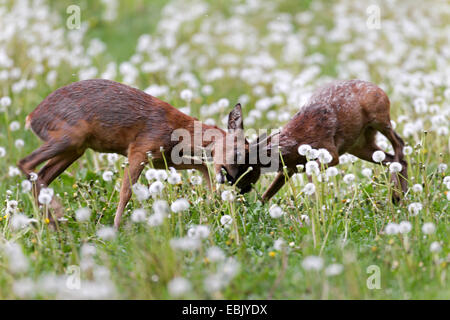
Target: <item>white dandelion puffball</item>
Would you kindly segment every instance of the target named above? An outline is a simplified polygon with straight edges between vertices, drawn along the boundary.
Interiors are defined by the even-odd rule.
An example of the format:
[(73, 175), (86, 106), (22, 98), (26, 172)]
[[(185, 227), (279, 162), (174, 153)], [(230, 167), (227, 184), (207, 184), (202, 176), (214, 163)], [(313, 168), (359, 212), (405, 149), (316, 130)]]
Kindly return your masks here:
[(102, 239), (106, 241), (113, 240), (116, 236), (116, 232), (114, 228), (112, 227), (103, 227), (97, 231), (97, 236)]
[(137, 183), (132, 186), (133, 193), (135, 194), (138, 201), (141, 202), (148, 199), (150, 195), (150, 192), (147, 187), (141, 184)]
[(147, 216), (147, 212), (145, 209), (139, 208), (140, 209), (136, 209), (132, 212), (131, 217), (132, 222), (139, 223), (143, 222), (146, 220)]
[(190, 291), (192, 287), (190, 282), (186, 279), (181, 277), (177, 277), (173, 279), (168, 283), (168, 290), (171, 296), (178, 297), (182, 296)]
[(192, 91), (188, 89), (185, 89), (181, 91), (180, 96), (181, 99), (187, 102), (190, 102), (192, 100), (193, 96), (193, 95)]
[(279, 218), (285, 214), (281, 207), (278, 207), (280, 206), (274, 204), (274, 205), (271, 206), (269, 210), (269, 214), (272, 218), (276, 219)]
[(229, 100), (225, 98), (221, 98), (217, 103), (219, 107), (219, 108), (224, 109), (222, 108), (227, 108), (229, 105)]
[(210, 230), (208, 226), (202, 225), (198, 225), (191, 227), (188, 231), (188, 237), (192, 238), (201, 239), (205, 239), (209, 236), (210, 232)]
[(308, 195), (311, 195), (315, 193), (316, 189), (315, 185), (312, 183), (308, 183), (308, 185), (307, 183), (303, 189), (303, 192)]
[(328, 266), (325, 270), (325, 274), (328, 276), (336, 276), (342, 273), (344, 269), (344, 266), (341, 264), (336, 263)]
[(367, 178), (371, 179), (372, 177), (373, 172), (372, 171), (370, 168), (364, 168), (361, 173), (363, 173), (361, 174)]
[(233, 220), (231, 216), (229, 215), (223, 215), (220, 220), (221, 225), (226, 226), (227, 226), (231, 225)]
[(377, 151), (375, 151), (372, 156), (373, 161), (379, 163), (385, 160), (386, 156), (384, 152), (379, 150)]
[(412, 154), (413, 150), (414, 149), (410, 146), (406, 146), (403, 148), (403, 152), (405, 155), (409, 155)]
[(25, 144), (23, 140), (21, 139), (17, 139), (15, 142), (15, 146), (17, 149), (21, 149), (24, 145)]
[(162, 200), (156, 200), (153, 204), (153, 209), (154, 213), (166, 214), (168, 211), (168, 204), (166, 201)]
[(446, 172), (448, 167), (447, 164), (442, 163), (438, 165), (438, 173), (442, 173)]
[(308, 150), (306, 154), (307, 159), (312, 160), (313, 160), (317, 159), (319, 155), (319, 151), (317, 149), (313, 149), (313, 148), (309, 150)]
[(229, 190), (226, 190), (222, 192), (221, 197), (223, 201), (233, 201), (235, 199), (235, 195), (234, 195), (233, 191)]
[(156, 179), (157, 170), (152, 168), (150, 169), (148, 169), (145, 174), (145, 178), (149, 181), (154, 180), (152, 179)]
[(399, 233), (399, 225), (396, 223), (388, 223), (385, 229), (385, 233), (389, 235), (393, 235)]
[(192, 185), (200, 185), (202, 182), (202, 177), (201, 177), (197, 175), (194, 175), (190, 177), (190, 181)]
[(39, 203), (46, 205), (48, 205), (51, 201), (53, 197), (54, 194), (53, 189), (49, 188), (42, 188), (40, 191), (38, 198)]
[(25, 193), (27, 193), (31, 191), (32, 189), (32, 183), (28, 180), (23, 180), (21, 183), (22, 192)]
[(302, 262), (302, 266), (305, 270), (309, 271), (310, 270), (318, 271), (322, 269), (324, 264), (324, 262), (322, 258), (317, 256), (307, 256)]
[(17, 121), (13, 121), (9, 124), (11, 125), (9, 126), (11, 131), (16, 131), (20, 129), (20, 123)]
[(10, 226), (13, 231), (19, 230), (24, 228), (29, 225), (30, 221), (30, 220), (26, 215), (19, 213), (17, 213), (13, 215), (10, 220)]
[(6, 149), (4, 147), (0, 147), (0, 158), (5, 157), (6, 153)]
[(401, 171), (402, 169), (402, 165), (400, 163), (396, 162), (393, 162), (389, 165), (389, 169), (391, 173), (397, 173)]
[(347, 174), (343, 177), (343, 181), (347, 184), (352, 184), (350, 183), (354, 182), (355, 178), (355, 175), (351, 174)]
[(411, 215), (414, 216), (418, 215), (421, 210), (422, 210), (423, 206), (421, 203), (415, 202), (417, 203), (412, 203), (408, 205), (408, 210)]
[(187, 210), (189, 207), (189, 203), (186, 199), (182, 198), (175, 200), (171, 205), (171, 210), (175, 213), (181, 212)]
[(412, 187), (412, 191), (415, 193), (421, 193), (423, 190), (423, 188), (421, 184), (414, 184)]
[(180, 174), (176, 172), (172, 172), (167, 179), (168, 183), (173, 185), (181, 183), (182, 179)]
[(305, 166), (305, 168), (306, 174), (310, 176), (314, 174), (315, 175), (319, 175), (320, 172), (318, 164), (316, 161), (308, 161)]
[(318, 150), (318, 157), (319, 161), (323, 164), (327, 164), (331, 162), (333, 159), (333, 157), (327, 149), (322, 148)]
[(29, 180), (32, 182), (37, 181), (38, 177), (37, 173), (33, 172), (32, 171), (29, 175)]
[(222, 261), (225, 260), (226, 257), (222, 249), (216, 246), (213, 246), (207, 249), (206, 255), (209, 261), (214, 262)]
[(298, 146), (298, 153), (303, 156), (306, 156), (307, 152), (313, 148), (309, 145), (305, 144)]
[(104, 181), (108, 182), (112, 181), (113, 173), (112, 171), (108, 170), (104, 172), (103, 171), (102, 177)]
[(5, 96), (1, 98), (0, 99), (0, 106), (3, 107), (7, 107), (11, 105), (11, 101), (12, 102), (10, 97), (9, 96)]
[(149, 192), (153, 195), (157, 195), (161, 193), (165, 187), (164, 184), (160, 181), (159, 180), (152, 183), (149, 188)]
[(274, 245), (273, 246), (275, 250), (280, 251), (285, 247), (285, 241), (281, 238), (278, 239), (274, 241)]
[(424, 223), (422, 227), (422, 232), (426, 234), (433, 234), (435, 232), (436, 228), (434, 224), (435, 223), (429, 222), (425, 223)]
[(156, 179), (160, 181), (164, 181), (167, 180), (168, 176), (167, 172), (164, 170), (156, 170), (155, 177)]
[(330, 178), (331, 177), (337, 176), (339, 173), (338, 169), (335, 167), (330, 167), (326, 169), (326, 176)]
[(193, 251), (199, 249), (201, 245), (201, 241), (197, 238), (184, 237), (182, 238), (174, 238), (170, 240), (170, 244), (173, 249), (175, 249), (187, 251)]
[(408, 221), (403, 221), (399, 223), (398, 228), (400, 233), (405, 234), (409, 233), (412, 229), (412, 226), (410, 222)]
[(76, 210), (75, 215), (77, 221), (82, 222), (89, 220), (91, 216), (91, 210), (88, 208), (80, 208)]
[(149, 216), (147, 222), (147, 224), (151, 227), (155, 227), (160, 225), (164, 222), (165, 214), (160, 212), (155, 212), (155, 213)]
[(430, 246), (430, 251), (432, 252), (436, 252), (434, 253), (440, 252), (442, 248), (439, 242), (435, 241), (433, 242), (432, 242)]

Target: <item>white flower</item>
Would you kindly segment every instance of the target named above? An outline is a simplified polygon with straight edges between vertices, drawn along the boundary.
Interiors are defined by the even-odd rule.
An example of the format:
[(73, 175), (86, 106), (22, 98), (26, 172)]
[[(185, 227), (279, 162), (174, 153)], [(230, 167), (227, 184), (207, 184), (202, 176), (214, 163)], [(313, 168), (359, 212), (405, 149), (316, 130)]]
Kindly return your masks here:
[(180, 96), (181, 99), (188, 102), (192, 100), (193, 95), (192, 91), (188, 89), (185, 89), (181, 91)]
[(323, 164), (326, 164), (330, 163), (333, 159), (332, 155), (331, 155), (327, 149), (322, 148), (318, 150), (318, 157), (319, 161)]
[(113, 172), (108, 170), (106, 171), (102, 174), (102, 176), (103, 180), (107, 182), (108, 182), (112, 181), (113, 173)]
[(328, 178), (333, 177), (337, 175), (338, 175), (339, 172), (337, 168), (335, 167), (330, 167), (326, 169), (326, 175)]
[(53, 189), (49, 188), (42, 188), (40, 191), (38, 198), (39, 203), (46, 205), (48, 205), (51, 201), (53, 197), (54, 194)]
[(207, 276), (204, 280), (204, 284), (205, 290), (206, 290), (211, 293), (217, 292), (221, 290), (226, 284), (221, 274), (212, 274)]
[(310, 145), (305, 144), (298, 146), (298, 153), (303, 156), (306, 156), (307, 152), (312, 149)]
[(191, 184), (196, 185), (200, 185), (202, 182), (202, 177), (201, 177), (197, 175), (194, 175), (190, 177), (190, 180)]
[(210, 230), (208, 226), (202, 225), (192, 226), (188, 231), (188, 237), (192, 238), (201, 239), (205, 239), (209, 236), (210, 232)]
[(11, 98), (9, 96), (5, 96), (0, 99), (0, 106), (3, 107), (7, 107), (11, 105)]
[(14, 177), (15, 176), (20, 175), (20, 171), (17, 167), (11, 166), (9, 166), (9, 169), (8, 174), (10, 177)]
[(227, 226), (231, 225), (233, 220), (231, 216), (229, 215), (223, 215), (220, 220), (220, 222), (223, 226)]
[(29, 180), (32, 182), (37, 181), (38, 177), (37, 173), (33, 172), (32, 171), (29, 175)]
[(322, 258), (317, 256), (307, 256), (302, 262), (302, 266), (306, 271), (313, 270), (318, 271), (322, 269), (324, 263)]
[(418, 215), (420, 211), (421, 211), (423, 207), (421, 203), (411, 203), (410, 205), (409, 203), (408, 209), (409, 213), (413, 216), (414, 216)]
[(186, 199), (182, 198), (175, 200), (171, 205), (171, 210), (175, 213), (181, 212), (187, 210), (189, 207), (189, 203)]
[(192, 287), (190, 282), (186, 279), (181, 277), (177, 277), (173, 279), (168, 283), (168, 290), (171, 296), (178, 297), (182, 296), (190, 291)]
[(278, 251), (280, 251), (284, 248), (285, 244), (285, 241), (281, 238), (280, 238), (274, 241), (274, 249)]
[(25, 193), (30, 192), (32, 189), (32, 183), (28, 180), (23, 180), (21, 183), (22, 192)]
[(447, 164), (442, 163), (438, 165), (438, 172), (441, 173), (442, 173), (446, 172), (448, 167)]
[(10, 130), (12, 131), (16, 131), (20, 129), (20, 123), (17, 121), (12, 121), (10, 124)]
[(384, 159), (385, 161), (386, 156), (384, 152), (379, 150), (377, 151), (375, 151), (372, 156), (373, 161), (379, 163), (383, 161)]
[(191, 251), (199, 249), (201, 245), (201, 241), (197, 238), (184, 237), (182, 238), (174, 238), (170, 240), (170, 244), (173, 249), (177, 249), (187, 251)]
[(389, 235), (393, 235), (399, 233), (399, 225), (396, 223), (391, 223), (393, 222), (389, 223), (388, 223), (385, 229), (385, 233)]
[(403, 152), (405, 155), (409, 155), (412, 154), (413, 150), (414, 149), (410, 146), (406, 146), (403, 148)]
[(80, 222), (81, 222), (89, 220), (91, 215), (91, 210), (88, 208), (80, 208), (75, 211), (76, 220)]
[(439, 242), (435, 241), (433, 242), (432, 242), (430, 246), (430, 251), (432, 252), (436, 252), (434, 253), (440, 252), (442, 248)]
[(423, 190), (423, 188), (421, 184), (414, 184), (412, 187), (412, 191), (416, 193), (421, 193)]
[(308, 185), (307, 183), (303, 189), (303, 192), (308, 195), (311, 195), (315, 193), (316, 189), (315, 185), (312, 183), (308, 183)]
[(141, 202), (148, 199), (150, 195), (148, 188), (141, 184), (137, 183), (132, 186), (133, 193), (135, 194), (138, 201)]
[(116, 235), (116, 231), (115, 230), (113, 227), (103, 227), (97, 231), (97, 236), (102, 239), (107, 241), (112, 240), (114, 239)]
[(23, 140), (21, 139), (17, 139), (15, 142), (15, 146), (17, 149), (21, 149), (24, 145), (25, 144)]
[(164, 181), (167, 180), (168, 176), (167, 172), (164, 170), (156, 170), (155, 177), (156, 179), (160, 181)]
[(131, 220), (136, 223), (144, 222), (146, 220), (147, 216), (147, 211), (144, 209), (140, 208), (134, 210), (131, 215)]
[(351, 184), (355, 179), (355, 175), (351, 174), (347, 174), (343, 177), (343, 181), (347, 184)]
[(402, 169), (402, 165), (400, 163), (396, 162), (393, 162), (389, 165), (389, 169), (391, 173), (397, 173), (401, 171)]
[(405, 234), (409, 233), (412, 229), (412, 226), (410, 222), (408, 221), (403, 221), (399, 223), (398, 228), (400, 233)]
[(320, 172), (318, 164), (316, 161), (308, 161), (305, 166), (305, 168), (306, 174), (310, 176), (314, 174), (317, 175), (319, 175)]
[(236, 198), (235, 197), (234, 193), (230, 190), (226, 190), (222, 192), (221, 197), (223, 201), (232, 201)]
[(240, 264), (233, 258), (229, 258), (219, 267), (219, 271), (226, 281), (227, 281), (231, 280), (239, 271), (240, 267)]
[(429, 222), (425, 223), (424, 223), (422, 227), (422, 232), (426, 234), (433, 234), (435, 232), (436, 228), (434, 224), (435, 223)]
[(225, 98), (223, 98), (219, 100), (217, 104), (218, 104), (219, 108), (223, 109), (228, 107), (229, 105), (229, 100)]
[(206, 253), (207, 258), (212, 262), (215, 262), (222, 261), (225, 259), (225, 255), (223, 251), (220, 248), (216, 246), (209, 247)]
[(334, 276), (338, 275), (342, 273), (344, 268), (343, 265), (335, 263), (328, 266), (325, 270), (325, 274), (328, 276)]
[(152, 183), (149, 188), (149, 192), (153, 195), (157, 195), (161, 193), (165, 186), (164, 185), (161, 181), (160, 182), (159, 180)]
[(285, 214), (281, 207), (278, 207), (280, 206), (274, 204), (274, 205), (271, 206), (269, 210), (269, 214), (272, 218), (276, 219), (279, 218)]
[(308, 215), (301, 215), (300, 217), (302, 221), (304, 221), (308, 226), (310, 222), (310, 219)]
[(148, 181), (150, 181), (156, 178), (157, 170), (152, 168), (148, 170), (147, 170), (145, 174), (145, 176)]
[(4, 157), (6, 155), (6, 151), (4, 147), (0, 147), (0, 158)]
[(19, 213), (13, 214), (10, 220), (10, 225), (11, 229), (15, 231), (16, 230), (22, 229), (29, 225), (30, 221), (30, 220), (26, 215)]
[(362, 175), (370, 179), (372, 178), (372, 174), (373, 174), (372, 170), (369, 168), (364, 168), (362, 171)]
[(167, 180), (172, 185), (181, 183), (182, 179), (180, 174), (176, 172), (172, 172), (169, 176)]
[(309, 150), (308, 150), (306, 154), (307, 159), (309, 160), (313, 160), (317, 159), (319, 155), (319, 151), (317, 149), (313, 149), (313, 148)]
[(164, 222), (165, 214), (161, 212), (155, 212), (155, 213), (149, 216), (147, 222), (149, 226), (153, 227), (161, 225)]

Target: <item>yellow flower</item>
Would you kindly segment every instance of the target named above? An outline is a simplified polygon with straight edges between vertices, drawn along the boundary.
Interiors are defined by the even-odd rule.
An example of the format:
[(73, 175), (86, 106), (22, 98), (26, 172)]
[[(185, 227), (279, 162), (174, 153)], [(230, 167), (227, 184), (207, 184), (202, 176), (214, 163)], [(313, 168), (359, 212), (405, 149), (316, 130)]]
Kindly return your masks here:
[(372, 246), (371, 249), (372, 252), (374, 252), (378, 249), (377, 248), (376, 246)]
[(391, 245), (394, 244), (394, 239), (390, 239), (388, 243)]
[(276, 256), (276, 252), (272, 251), (270, 251), (269, 254), (270, 257), (275, 257)]
[(45, 220), (46, 225), (47, 224), (51, 223), (50, 222), (50, 221), (47, 217)]
[(204, 259), (204, 263), (207, 264), (210, 262), (208, 258), (206, 256)]

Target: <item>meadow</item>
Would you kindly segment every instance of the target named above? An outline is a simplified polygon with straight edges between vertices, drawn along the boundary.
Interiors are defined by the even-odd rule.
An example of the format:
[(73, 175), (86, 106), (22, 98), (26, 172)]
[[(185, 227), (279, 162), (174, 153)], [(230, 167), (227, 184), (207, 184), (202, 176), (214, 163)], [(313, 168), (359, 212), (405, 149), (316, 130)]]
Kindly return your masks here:
[[(199, 0), (177, 1), (147, 0), (120, 1), (116, 0), (88, 1), (0, 0), (0, 299), (450, 299), (449, 265), (450, 135), (450, 3), (446, 1), (329, 1)], [(304, 188), (309, 182), (305, 172), (298, 173), (265, 205), (260, 198), (274, 177), (273, 173), (264, 174), (251, 192), (241, 196), (232, 186), (220, 185), (212, 193), (198, 171), (153, 170), (150, 163), (144, 171), (128, 206), (119, 232), (112, 228), (126, 158), (89, 151), (50, 185), (47, 196), (59, 198), (66, 211), (55, 232), (49, 225), (45, 196), (37, 207), (32, 196), (33, 181), (26, 180), (15, 164), (39, 146), (41, 141), (25, 126), (25, 118), (49, 93), (69, 83), (91, 78), (105, 78), (131, 85), (159, 98), (206, 123), (225, 128), (228, 113), (237, 102), (242, 103), (249, 140), (255, 139), (257, 129), (280, 129), (303, 106), (315, 88), (336, 79), (362, 79), (376, 83), (390, 96), (392, 124), (408, 145), (404, 149), (408, 163), (409, 187), (400, 204), (391, 203), (390, 169), (343, 154), (336, 172), (325, 171), (311, 177), (315, 188)], [(377, 136), (378, 145), (387, 152), (393, 151), (385, 136)], [(79, 6), (79, 26), (74, 11), (66, 12), (70, 5)]]

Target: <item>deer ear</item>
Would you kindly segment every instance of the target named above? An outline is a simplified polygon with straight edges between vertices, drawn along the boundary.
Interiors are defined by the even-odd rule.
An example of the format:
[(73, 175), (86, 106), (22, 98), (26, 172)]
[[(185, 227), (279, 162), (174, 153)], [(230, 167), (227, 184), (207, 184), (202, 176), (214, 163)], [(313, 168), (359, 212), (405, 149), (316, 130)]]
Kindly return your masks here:
[(228, 117), (228, 129), (229, 131), (236, 130), (240, 129), (243, 130), (243, 124), (242, 109), (240, 103), (238, 103), (230, 113)]

